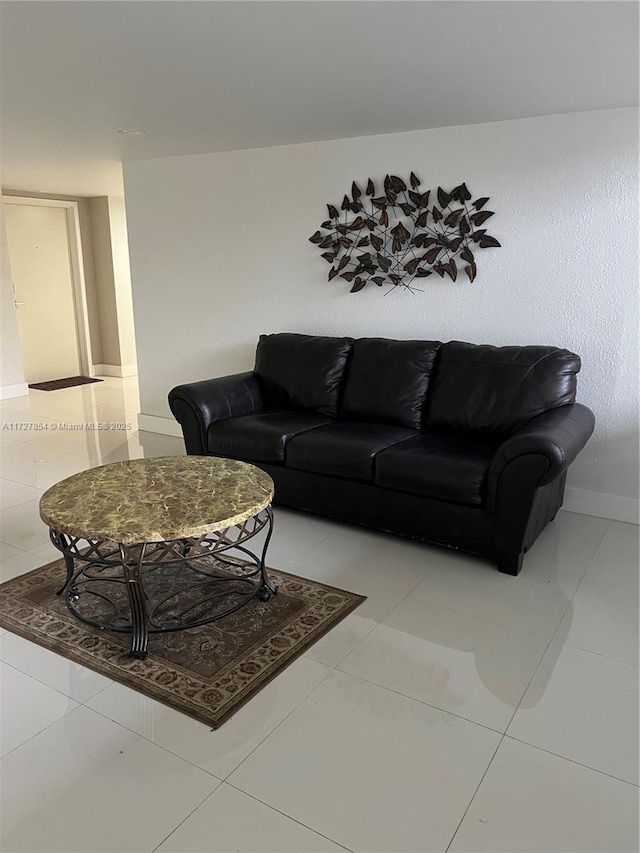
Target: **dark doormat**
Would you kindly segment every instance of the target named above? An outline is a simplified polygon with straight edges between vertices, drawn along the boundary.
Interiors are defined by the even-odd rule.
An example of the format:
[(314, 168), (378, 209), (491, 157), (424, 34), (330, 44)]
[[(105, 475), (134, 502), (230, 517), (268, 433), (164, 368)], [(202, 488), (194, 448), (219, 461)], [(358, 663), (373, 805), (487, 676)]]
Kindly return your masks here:
[(71, 377), (39, 383), (29, 384), (28, 388), (44, 391), (52, 391), (81, 385), (94, 383), (104, 381), (100, 379), (91, 378), (80, 376)]
[(129, 657), (130, 635), (104, 632), (82, 623), (71, 614), (62, 598), (55, 595), (66, 575), (65, 563), (61, 559), (0, 585), (0, 626), (143, 694), (151, 697), (214, 728), (218, 727), (287, 666), (364, 601), (365, 597), (271, 568), (269, 573), (279, 586), (278, 594), (265, 603), (254, 598), (238, 611), (208, 625), (177, 632), (151, 634), (147, 659), (140, 660)]

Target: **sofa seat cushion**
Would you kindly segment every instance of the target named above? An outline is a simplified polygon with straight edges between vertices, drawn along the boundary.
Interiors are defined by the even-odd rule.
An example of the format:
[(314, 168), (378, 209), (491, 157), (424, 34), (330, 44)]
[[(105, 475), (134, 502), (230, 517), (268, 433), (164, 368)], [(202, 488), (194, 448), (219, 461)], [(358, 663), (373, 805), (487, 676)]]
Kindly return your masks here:
[(280, 333), (260, 336), (256, 353), (255, 372), (266, 406), (281, 409), (304, 409), (311, 410), (333, 417), (337, 415), (340, 391), (353, 343), (352, 338), (325, 337), (290, 333)]
[(436, 370), (430, 386), (430, 400), (427, 415), (427, 427), (439, 431), (456, 431), (488, 436), (507, 436), (543, 412), (575, 402), (576, 376), (581, 367), (579, 357), (567, 350), (546, 346), (513, 346), (499, 347), (452, 341), (440, 347)]
[(376, 485), (403, 492), (469, 505), (481, 505), (484, 501), (485, 483), (491, 461), (497, 449), (498, 443), (469, 437), (434, 433), (424, 433), (419, 436), (405, 441), (379, 453), (376, 459)]
[(286, 443), (294, 436), (327, 424), (332, 423), (331, 419), (317, 413), (301, 411), (273, 411), (260, 414), (229, 419), (211, 424), (208, 431), (208, 448), (210, 452), (220, 456), (276, 463), (284, 463)]
[(401, 341), (378, 338), (362, 338), (354, 342), (341, 408), (342, 416), (349, 419), (396, 424), (416, 429), (421, 427), (429, 383), (440, 342), (426, 341)]
[(416, 431), (404, 427), (343, 420), (297, 435), (288, 442), (286, 449), (286, 466), (298, 470), (368, 481), (373, 481), (374, 459), (379, 452), (416, 434)]

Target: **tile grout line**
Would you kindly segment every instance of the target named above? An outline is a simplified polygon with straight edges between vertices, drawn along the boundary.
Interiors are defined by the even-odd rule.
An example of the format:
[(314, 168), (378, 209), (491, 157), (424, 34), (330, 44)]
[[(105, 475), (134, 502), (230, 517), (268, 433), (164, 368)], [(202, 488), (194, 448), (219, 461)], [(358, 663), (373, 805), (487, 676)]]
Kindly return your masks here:
[[(286, 715), (240, 762), (237, 766), (224, 777), (223, 781), (227, 782), (231, 775), (237, 771), (260, 746), (279, 729), (282, 724), (301, 706), (303, 702), (307, 701), (313, 694), (327, 679), (335, 670), (327, 667), (329, 670), (321, 680), (299, 702)], [(317, 661), (313, 662), (320, 665), (327, 666)]]
[[(545, 634), (523, 628), (518, 627), (486, 618), (485, 616), (478, 616), (474, 614), (425, 599), (413, 596), (412, 600), (422, 603), (434, 608), (457, 614), (471, 620), (475, 620), (503, 628), (532, 637), (544, 638)], [(395, 608), (384, 618), (386, 619), (398, 608)], [(567, 610), (565, 610), (560, 620), (561, 622)], [(398, 605), (404, 603), (404, 598)], [(407, 599), (411, 594), (409, 592)], [(378, 624), (384, 624), (384, 621)]]
[[(18, 508), (18, 507), (23, 506), (33, 500), (37, 500), (39, 498), (30, 497), (25, 500), (7, 507), (2, 507), (0, 510), (2, 512)], [(33, 486), (29, 486), (18, 481), (9, 480), (8, 478), (2, 476), (1, 480), (2, 479), (8, 482), (11, 482), (17, 485), (21, 485), (30, 488), (39, 489), (37, 490), (41, 492), (45, 491)]]
[(601, 775), (630, 786), (634, 788), (640, 788), (640, 782), (636, 783), (591, 766), (575, 760), (568, 757), (520, 739), (505, 733), (504, 737), (510, 740), (553, 756), (559, 759)]
[[(101, 688), (95, 693), (80, 703), (81, 705), (85, 706), (90, 710), (96, 710), (89, 707), (87, 703), (94, 700), (98, 696), (110, 687), (118, 683), (112, 679), (108, 679), (109, 683)], [(89, 672), (96, 674), (95, 670), (90, 670), (86, 667), (81, 664), (76, 664)], [(108, 678), (106, 675), (101, 677)], [(100, 673), (96, 673), (99, 675), (102, 675)]]
[(640, 669), (640, 663), (635, 663), (619, 657), (616, 657), (592, 650), (575, 644), (575, 643), (566, 642), (562, 644), (564, 646), (575, 649), (612, 661), (628, 665), (634, 669)]
[[(84, 703), (76, 699), (63, 691), (48, 684), (35, 676), (23, 670), (18, 666), (3, 660), (0, 656), (0, 663), (3, 666), (7, 666), (47, 688), (76, 703), (78, 707)], [(17, 636), (20, 637), (20, 635), (15, 634), (9, 629), (3, 629), (13, 636)], [(44, 648), (43, 646), (38, 648)]]
[(534, 671), (516, 708), (515, 708), (510, 720), (505, 730), (505, 736), (511, 724), (518, 710), (519, 710), (523, 700), (543, 661), (548, 651), (555, 639), (566, 616), (570, 606), (572, 606), (574, 598), (595, 558), (597, 552), (611, 523), (608, 522), (601, 535), (579, 583), (573, 593), (569, 598), (569, 604), (565, 610), (550, 638), (548, 643)]
[[(37, 462), (25, 463), (25, 465), (31, 465), (35, 466), (64, 461), (68, 459), (73, 459), (80, 460), (88, 464), (88, 468), (98, 465), (107, 464), (101, 459), (95, 456), (86, 455), (67, 450), (63, 450), (56, 447), (46, 446), (44, 450), (54, 450), (58, 453), (63, 454), (63, 458), (56, 458), (44, 460)], [(29, 488), (35, 489), (42, 493), (50, 487), (43, 488), (30, 482), (26, 483), (2, 472), (0, 478), (9, 482)], [(0, 511), (7, 511), (16, 507), (37, 499), (38, 498), (31, 498), (13, 506), (4, 508)], [(130, 435), (128, 433), (127, 438), (122, 444), (126, 443), (140, 431), (136, 431)], [(105, 457), (109, 455), (122, 445), (118, 445), (105, 453)], [(16, 443), (22, 446), (25, 443)]]
[[(460, 821), (447, 846), (445, 853), (447, 853), (453, 843), (468, 812), (472, 805), (486, 775), (489, 770), (498, 751), (507, 736), (508, 730), (520, 706), (552, 643), (566, 614), (568, 606), (563, 613), (544, 650), (524, 690), (518, 703), (511, 716), (496, 748), (478, 784)], [(594, 557), (597, 550), (602, 539), (600, 539), (594, 551)], [(573, 595), (569, 600), (571, 604), (573, 599)], [(608, 528), (608, 524), (603, 534)]]
[(448, 853), (472, 804), (490, 768), (497, 753), (505, 738), (503, 733), (482, 775), (456, 828), (452, 835), (450, 840), (444, 852)]
[[(90, 457), (82, 454), (47, 446), (45, 450), (54, 450), (58, 453), (62, 454), (66, 457), (76, 459), (81, 459), (84, 461), (92, 461)], [(44, 491), (40, 486), (36, 486), (17, 480), (3, 472), (2, 475), (2, 479), (21, 485), (27, 486)], [(54, 458), (52, 459), (46, 459), (39, 462), (34, 461), (25, 463), (25, 465), (32, 465), (38, 467), (38, 466), (52, 462), (56, 462), (67, 461), (67, 458)]]
[[(125, 731), (159, 749), (186, 764), (201, 773), (203, 773), (222, 784), (225, 780), (210, 771), (195, 764), (190, 760), (142, 734), (130, 728), (126, 725), (116, 720), (114, 720), (106, 714), (86, 704), (92, 700), (88, 699), (85, 703), (79, 703), (78, 706), (74, 711), (81, 707), (92, 713), (97, 715)], [(107, 685), (104, 689), (105, 690), (113, 685)], [(103, 693), (102, 689), (99, 693)]]
[[(416, 601), (451, 612), (473, 619), (521, 633), (544, 639), (546, 633), (540, 633), (530, 630), (507, 624), (506, 622), (500, 622), (473, 614), (469, 612), (440, 604), (427, 599), (414, 597)], [(557, 628), (567, 612), (568, 606), (563, 612), (556, 628), (554, 628), (551, 636), (555, 635)]]
[(152, 849), (151, 853), (155, 853), (197, 810), (213, 796), (223, 783), (221, 780), (218, 780), (219, 784), (211, 791), (207, 794), (205, 798), (192, 809), (159, 843)]
[[(3, 544), (7, 545), (11, 547), (17, 548), (20, 552), (29, 554), (32, 556), (39, 557), (45, 561), (47, 557), (28, 550), (21, 545), (16, 545), (10, 542), (6, 542), (5, 540), (1, 540)], [(39, 542), (34, 543), (35, 547), (43, 547), (50, 544), (50, 540)], [(41, 564), (45, 566), (45, 563)], [(17, 578), (20, 575), (16, 575)]]
[(581, 585), (588, 570), (591, 565), (609, 527), (610, 521), (605, 526), (601, 535), (594, 549), (593, 553), (581, 578), (572, 595), (568, 599), (569, 603), (565, 609), (556, 626), (534, 670), (516, 707), (513, 712), (504, 732), (506, 737), (509, 728), (513, 721), (517, 712), (520, 708), (523, 700), (551, 646), (557, 635), (576, 594)]
[[(238, 768), (288, 717), (294, 711), (298, 708), (331, 673), (331, 669), (318, 684), (314, 686), (276, 726), (274, 729), (267, 733), (263, 739), (246, 755), (239, 764), (223, 777), (217, 776), (212, 772), (194, 763), (178, 753), (173, 751), (167, 747), (136, 731), (123, 723), (113, 719), (106, 713), (90, 706), (89, 703), (97, 696), (106, 690), (114, 684), (122, 686), (129, 690), (133, 690), (120, 682), (114, 681), (83, 702), (78, 705), (85, 707), (89, 710), (117, 725), (157, 747), (189, 764), (196, 769), (206, 773), (221, 782), (225, 782), (231, 774), (235, 772)], [(209, 733), (216, 731), (205, 725), (205, 728), (209, 728)], [(316, 664), (326, 666), (317, 661), (312, 661)]]
[(478, 726), (493, 733), (504, 737), (505, 733), (488, 725), (462, 716), (451, 711), (432, 704), (375, 682), (356, 674), (335, 668), (334, 672), (350, 677), (388, 692), (419, 704), (467, 723)]
[(174, 828), (150, 853), (154, 853), (202, 806), (223, 786), (228, 786), (242, 795), (248, 797), (289, 820), (345, 850), (349, 853), (354, 853), (350, 849), (320, 832), (310, 827), (283, 811), (274, 807), (254, 796), (224, 780), (219, 780), (220, 784), (212, 791), (205, 798), (201, 803), (197, 806), (178, 824)]
[[(610, 521), (605, 527), (589, 561), (580, 581), (569, 600), (569, 605), (564, 612), (548, 642), (540, 659), (530, 679), (529, 680), (517, 706), (514, 710), (507, 725), (502, 739), (499, 746), (503, 743), (505, 737), (509, 737), (510, 740), (514, 740), (534, 748), (541, 749), (541, 748), (520, 740), (508, 734), (508, 731), (529, 689), (558, 633), (568, 611), (570, 605), (572, 605), (574, 598), (595, 558), (597, 552), (611, 523)], [(542, 749), (543, 751), (562, 759), (570, 761), (575, 764), (594, 770), (595, 769), (571, 760), (550, 751)], [(568, 645), (563, 642), (563, 646)], [(603, 775), (611, 775), (609, 774), (603, 773)], [(603, 772), (597, 770), (594, 772)], [(611, 777), (616, 779), (619, 777)]]
[(1, 769), (2, 762), (9, 756), (45, 732), (65, 718), (74, 713), (81, 707), (81, 703), (77, 703), (75, 708), (72, 708), (40, 730), (29, 737), (21, 743), (10, 750), (0, 758), (0, 767)]
[(306, 824), (289, 814), (262, 800), (258, 797), (245, 791), (229, 782), (225, 780), (222, 784), (227, 785), (245, 796), (247, 796), (275, 812), (283, 816), (319, 836), (327, 840), (345, 850), (349, 853), (353, 853), (352, 849), (335, 840), (316, 829)]
[(26, 554), (31, 553), (21, 549), (16, 547), (18, 546), (13, 546), (9, 543), (5, 542), (0, 539), (0, 545), (4, 545), (10, 548), (14, 548), (18, 553), (6, 558), (0, 562), (5, 562), (10, 559), (14, 559), (12, 558), (18, 556), (21, 554)]
[[(221, 783), (225, 781), (210, 771), (198, 766), (188, 759), (165, 746), (138, 732), (123, 723), (113, 719), (107, 714), (87, 704), (91, 700), (89, 699), (84, 703), (80, 703), (79, 707), (82, 707), (108, 721), (157, 748), (178, 759), (189, 765), (200, 772), (204, 773)], [(112, 685), (108, 685), (105, 690)], [(102, 689), (99, 693), (103, 693)]]
[[(379, 623), (374, 625), (356, 645), (341, 661), (334, 665), (328, 664), (314, 657), (307, 652), (305, 652), (302, 656), (328, 667), (333, 671), (341, 671), (337, 668), (345, 662), (348, 657), (368, 638), (379, 625)], [(314, 648), (311, 645), (309, 652)], [(320, 638), (317, 642), (319, 642), (324, 638)]]
[(517, 705), (514, 709), (504, 732), (505, 736), (514, 719), (517, 712), (520, 708), (523, 701), (550, 648), (568, 611), (568, 606), (567, 606), (550, 637), (532, 674), (528, 681)]
[[(35, 486), (31, 483), (25, 483), (19, 480), (15, 480), (3, 475), (2, 479), (9, 481), (18, 485), (21, 485), (37, 489), (42, 492), (46, 491), (50, 487), (45, 488), (35, 485)], [(90, 462), (91, 460), (87, 457), (79, 456), (67, 453), (67, 457), (78, 459), (84, 462)], [(30, 499), (16, 506), (22, 506), (32, 500), (38, 500), (35, 498), (30, 498)], [(8, 507), (0, 512), (7, 512), (16, 507)], [(47, 460), (47, 462), (51, 461), (55, 462), (61, 460)], [(34, 465), (39, 463), (33, 463)]]
[[(344, 657), (344, 658), (335, 665), (323, 664), (330, 667), (335, 671), (343, 672), (338, 669), (371, 635), (375, 630), (384, 624), (384, 621), (376, 622), (372, 619), (374, 623), (373, 627), (368, 631)], [(397, 608), (401, 606), (410, 595), (411, 593), (426, 578), (422, 578), (392, 609), (383, 619), (387, 619)], [(351, 615), (357, 615), (357, 610), (350, 614)], [(434, 568), (430, 567), (429, 572)], [(364, 619), (368, 617), (360, 617)], [(311, 658), (312, 660), (316, 660), (315, 658)], [(316, 661), (322, 663), (324, 661)]]
[(609, 520), (603, 531), (599, 539), (591, 557), (588, 562), (585, 570), (574, 592), (570, 598), (571, 603), (572, 602), (582, 585), (596, 557), (598, 551), (613, 521)]

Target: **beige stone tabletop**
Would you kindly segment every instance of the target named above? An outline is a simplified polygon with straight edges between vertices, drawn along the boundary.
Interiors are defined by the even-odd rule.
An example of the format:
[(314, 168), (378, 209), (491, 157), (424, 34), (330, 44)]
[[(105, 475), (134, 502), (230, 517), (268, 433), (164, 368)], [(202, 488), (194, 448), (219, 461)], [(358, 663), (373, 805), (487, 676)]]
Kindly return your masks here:
[(63, 480), (46, 491), (40, 499), (40, 517), (49, 527), (72, 536), (96, 540), (108, 540), (124, 544), (167, 541), (199, 536), (231, 527), (255, 515), (271, 503), (274, 490), (273, 481), (264, 471), (250, 464), (228, 459), (200, 456), (186, 456), (129, 460), (89, 469)]

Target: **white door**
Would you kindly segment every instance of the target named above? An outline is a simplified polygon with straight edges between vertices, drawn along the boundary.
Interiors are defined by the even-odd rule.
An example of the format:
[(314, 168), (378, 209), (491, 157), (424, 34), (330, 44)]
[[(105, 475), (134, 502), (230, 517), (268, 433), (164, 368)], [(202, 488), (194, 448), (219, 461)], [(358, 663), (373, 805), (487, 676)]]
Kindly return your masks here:
[(67, 213), (65, 208), (34, 205), (4, 203), (3, 208), (6, 226), (10, 264), (15, 294), (17, 322), (25, 377), (28, 384), (80, 375), (82, 373), (79, 349)]

